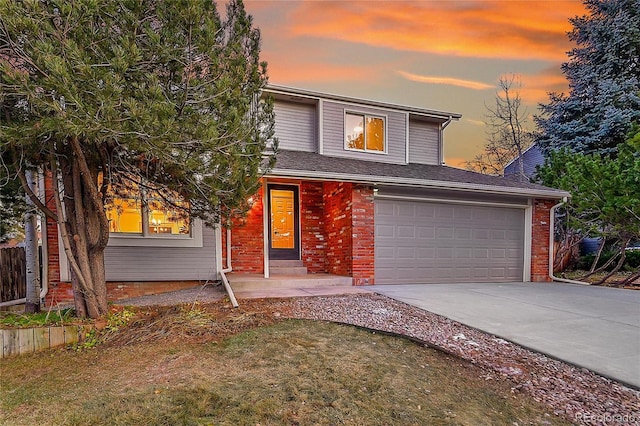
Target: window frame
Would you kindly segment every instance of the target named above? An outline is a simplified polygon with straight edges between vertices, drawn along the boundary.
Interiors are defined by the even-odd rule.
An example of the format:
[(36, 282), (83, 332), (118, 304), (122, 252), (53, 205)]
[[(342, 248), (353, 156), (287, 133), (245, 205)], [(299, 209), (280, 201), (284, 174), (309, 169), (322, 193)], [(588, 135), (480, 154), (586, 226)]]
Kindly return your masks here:
[(149, 220), (150, 210), (148, 203), (146, 191), (140, 188), (140, 206), (142, 233), (126, 232), (109, 232), (109, 240), (107, 246), (144, 247), (203, 247), (203, 224), (202, 220), (194, 218), (189, 218), (189, 222), (190, 230), (189, 234), (154, 234), (149, 231), (150, 218)]
[[(388, 116), (384, 114), (363, 112), (356, 110), (344, 109), (343, 126), (343, 138), (344, 150), (348, 151), (369, 153), (383, 155), (388, 154), (388, 129), (387, 125), (388, 121)], [(366, 122), (367, 118), (374, 118), (383, 120), (384, 144), (384, 150), (377, 150), (367, 149), (366, 132)], [(349, 147), (347, 141), (347, 115), (358, 116), (362, 116), (364, 126), (363, 130), (364, 142), (364, 148), (362, 149)]]

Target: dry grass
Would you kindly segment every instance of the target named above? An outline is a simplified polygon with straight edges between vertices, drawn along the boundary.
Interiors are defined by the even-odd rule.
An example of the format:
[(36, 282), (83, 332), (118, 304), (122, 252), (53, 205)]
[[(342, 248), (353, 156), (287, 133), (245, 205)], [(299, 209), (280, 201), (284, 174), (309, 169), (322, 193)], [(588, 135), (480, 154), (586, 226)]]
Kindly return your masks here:
[(485, 382), (480, 368), (401, 338), (383, 335), (349, 326), (318, 322), (288, 320), (279, 322), (277, 312), (231, 311), (201, 307), (140, 312), (137, 320), (130, 326), (111, 334), (109, 342), (92, 350), (47, 352), (1, 361), (2, 387), (0, 394), (0, 422), (7, 425), (281, 425), (329, 425), (516, 424), (566, 424), (546, 414), (544, 408), (511, 393), (509, 382)]

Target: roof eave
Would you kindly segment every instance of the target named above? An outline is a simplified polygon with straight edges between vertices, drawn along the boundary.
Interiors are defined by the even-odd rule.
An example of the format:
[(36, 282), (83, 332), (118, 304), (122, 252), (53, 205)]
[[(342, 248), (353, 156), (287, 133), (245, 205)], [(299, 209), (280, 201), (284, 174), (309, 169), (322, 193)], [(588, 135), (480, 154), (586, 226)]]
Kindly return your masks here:
[(320, 173), (306, 170), (278, 169), (273, 169), (265, 175), (268, 178), (306, 178), (324, 181), (337, 181), (357, 183), (380, 184), (387, 184), (435, 189), (443, 189), (459, 191), (471, 191), (493, 194), (514, 195), (552, 199), (570, 198), (571, 194), (565, 191), (549, 189), (517, 188), (492, 185), (474, 184), (470, 183), (396, 177), (325, 172)]
[(308, 90), (270, 84), (265, 87), (264, 91), (269, 93), (294, 96), (307, 99), (318, 99), (332, 100), (341, 102), (354, 103), (370, 106), (403, 111), (416, 116), (427, 117), (433, 119), (437, 119), (445, 122), (449, 120), (459, 120), (462, 116), (461, 114), (449, 112), (433, 110), (422, 108), (385, 102), (363, 99)]

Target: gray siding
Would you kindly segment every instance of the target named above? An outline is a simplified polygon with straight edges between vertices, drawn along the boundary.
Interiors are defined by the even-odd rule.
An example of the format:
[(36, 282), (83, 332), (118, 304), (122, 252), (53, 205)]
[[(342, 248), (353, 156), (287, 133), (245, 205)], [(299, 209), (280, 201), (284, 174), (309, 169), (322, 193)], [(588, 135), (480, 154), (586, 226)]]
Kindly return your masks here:
[(217, 279), (215, 244), (215, 233), (213, 229), (204, 226), (203, 231), (203, 247), (142, 247), (108, 246), (105, 251), (106, 281), (169, 281)]
[[(328, 101), (323, 101), (323, 154), (328, 156), (343, 157), (365, 160), (398, 164), (406, 164), (406, 114), (399, 112)], [(344, 149), (344, 119), (345, 111), (366, 113), (381, 116), (386, 116), (387, 148), (387, 154), (361, 152)]]
[(279, 148), (284, 149), (311, 152), (317, 152), (317, 143), (316, 106), (312, 104), (306, 104), (276, 100), (274, 104), (275, 120), (275, 135), (279, 141)]
[(429, 164), (438, 165), (440, 160), (440, 132), (438, 124), (424, 121), (410, 120), (409, 131), (409, 163)]

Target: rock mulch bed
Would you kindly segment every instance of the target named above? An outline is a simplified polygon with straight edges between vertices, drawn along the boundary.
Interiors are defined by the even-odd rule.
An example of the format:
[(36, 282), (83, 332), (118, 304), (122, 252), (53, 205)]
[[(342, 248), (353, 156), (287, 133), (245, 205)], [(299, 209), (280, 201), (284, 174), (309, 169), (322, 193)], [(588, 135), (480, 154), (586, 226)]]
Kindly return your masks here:
[(406, 336), (457, 356), (483, 368), (486, 380), (493, 380), (501, 376), (513, 382), (512, 392), (525, 394), (551, 407), (557, 415), (579, 424), (594, 424), (611, 425), (617, 424), (634, 425), (640, 424), (640, 392), (626, 387), (591, 372), (528, 350), (512, 343), (461, 324), (443, 317), (379, 295), (372, 294), (341, 296), (304, 298), (274, 301), (274, 309), (282, 308), (283, 315), (301, 319), (333, 321)]

